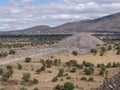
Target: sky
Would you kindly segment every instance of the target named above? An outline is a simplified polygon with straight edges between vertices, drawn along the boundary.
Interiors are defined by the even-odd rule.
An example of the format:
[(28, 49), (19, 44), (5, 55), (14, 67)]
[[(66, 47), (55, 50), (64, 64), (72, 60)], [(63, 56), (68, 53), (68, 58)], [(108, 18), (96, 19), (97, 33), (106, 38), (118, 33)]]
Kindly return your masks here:
[(40, 25), (44, 25), (55, 26), (63, 24), (67, 22), (77, 21), (89, 19), (93, 19), (111, 14), (120, 12), (120, 0), (0, 0), (0, 31), (4, 31), (17, 30), (35, 26)]

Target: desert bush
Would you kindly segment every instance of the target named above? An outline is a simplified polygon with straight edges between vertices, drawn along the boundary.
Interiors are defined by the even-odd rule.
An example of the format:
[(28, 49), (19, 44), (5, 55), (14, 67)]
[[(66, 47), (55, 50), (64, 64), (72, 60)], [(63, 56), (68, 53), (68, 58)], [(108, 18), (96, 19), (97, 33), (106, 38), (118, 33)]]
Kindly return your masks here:
[(119, 51), (118, 49), (116, 54), (119, 55), (120, 55), (120, 49)]
[(31, 62), (32, 59), (30, 57), (26, 57), (28, 58), (25, 58), (25, 62), (29, 62), (27, 63)]
[(77, 61), (75, 60), (71, 60), (65, 63), (67, 66), (76, 66), (77, 65)]
[(98, 51), (97, 49), (91, 49), (91, 53), (93, 53), (93, 55), (96, 55)]
[(86, 75), (90, 75), (94, 73), (94, 68), (86, 68), (85, 67), (84, 72)]
[(76, 55), (77, 57), (78, 53), (77, 51), (73, 51), (72, 53), (75, 57)]
[(68, 80), (72, 78), (69, 76), (67, 76), (66, 79), (68, 79)]
[(57, 66), (61, 64), (61, 59), (55, 59), (53, 62), (54, 65)]
[(58, 75), (57, 76), (59, 77), (64, 75), (64, 69), (59, 69)]
[(112, 45), (109, 45), (108, 48), (108, 50), (111, 50), (112, 49)]
[(101, 47), (101, 51), (103, 51), (103, 52), (107, 51), (106, 48), (107, 47)]
[(9, 52), (9, 54), (13, 54), (13, 55), (17, 52), (15, 50), (11, 49)]
[(104, 75), (106, 71), (106, 67), (101, 67), (100, 69), (100, 73), (99, 74), (103, 76)]
[(2, 81), (6, 81), (4, 82), (8, 81), (8, 80), (10, 77), (11, 76), (7, 73), (3, 73), (2, 76)]
[(1, 67), (0, 69), (0, 75), (4, 74), (3, 73), (3, 69)]
[(74, 84), (70, 82), (66, 82), (65, 84), (64, 82), (64, 89), (67, 90), (73, 90), (74, 88)]
[(29, 81), (31, 76), (30, 73), (23, 73), (23, 75), (22, 79), (24, 82), (28, 82)]
[(37, 79), (33, 79), (32, 82), (33, 84), (37, 84), (39, 81)]
[(85, 77), (81, 77), (80, 81), (81, 80), (86, 81), (88, 79)]
[(12, 69), (12, 66), (11, 65), (7, 65), (6, 68), (8, 69)]
[(120, 63), (116, 63), (114, 61), (112, 67), (120, 67)]
[(109, 63), (105, 66), (108, 68), (112, 68), (112, 64), (110, 63)]
[(45, 65), (41, 66), (40, 70), (43, 71), (45, 70)]
[(0, 88), (0, 90), (6, 90), (4, 88)]
[(103, 56), (105, 53), (105, 51), (100, 51), (100, 56)]
[(54, 82), (58, 81), (58, 78), (56, 77), (55, 76), (52, 80), (52, 82)]
[(42, 63), (44, 65), (45, 64), (45, 60), (44, 59), (40, 59), (40, 63)]
[(37, 87), (32, 90), (39, 90), (39, 88)]
[(20, 70), (22, 69), (22, 65), (18, 63), (17, 66), (19, 71)]
[(23, 87), (21, 88), (19, 89), (21, 90), (28, 90), (28, 89)]
[(93, 65), (92, 63), (83, 61), (83, 65), (86, 67), (94, 67), (94, 63)]
[(93, 82), (95, 80), (93, 79), (95, 78), (91, 77), (87, 80)]
[(70, 70), (71, 73), (75, 73), (77, 69), (74, 67)]
[(57, 84), (53, 90), (64, 90), (64, 86), (58, 84), (58, 86)]
[(42, 69), (37, 69), (36, 72), (36, 74), (40, 74), (41, 70)]

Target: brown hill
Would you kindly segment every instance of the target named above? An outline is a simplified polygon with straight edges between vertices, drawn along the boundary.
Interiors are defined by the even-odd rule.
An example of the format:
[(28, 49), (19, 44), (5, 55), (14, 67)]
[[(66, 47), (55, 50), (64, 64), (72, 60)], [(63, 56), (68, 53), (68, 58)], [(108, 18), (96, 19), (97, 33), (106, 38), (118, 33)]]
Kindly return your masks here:
[(25, 29), (21, 30), (10, 31), (6, 32), (1, 32), (0, 34), (4, 34), (17, 35), (34, 35), (42, 33), (45, 31), (48, 31), (52, 28), (51, 27), (44, 25), (40, 25), (38, 26), (37, 26)]
[(91, 35), (92, 34), (84, 33), (79, 33), (81, 34), (76, 34), (65, 39), (61, 41), (57, 44), (56, 43), (55, 47), (60, 48), (66, 49), (65, 50), (70, 52), (75, 51), (76, 51), (80, 54), (85, 54), (90, 52), (91, 48), (98, 48), (100, 47), (96, 45), (99, 44), (99, 45), (103, 44), (103, 42), (97, 38)]
[[(21, 35), (25, 34), (29, 35), (30, 34), (55, 34), (67, 33), (68, 35), (68, 33), (72, 34), (70, 33), (83, 32), (100, 32), (98, 31), (107, 32), (119, 32), (120, 34), (120, 13), (116, 13), (118, 14), (114, 14), (103, 17), (97, 19), (91, 20), (87, 20), (74, 22), (70, 22), (56, 27), (51, 28), (51, 27), (43, 25), (38, 26), (22, 30), (15, 31), (5, 32), (4, 32), (4, 34), (23, 34)], [(3, 34), (3, 33), (3, 32), (0, 33), (1, 34)]]
[(69, 33), (84, 32), (92, 32), (96, 31), (94, 32), (99, 31), (107, 31), (120, 32), (120, 13), (118, 13), (116, 14), (110, 15), (96, 19), (92, 20), (80, 21), (76, 22), (72, 22), (64, 24), (60, 26), (56, 27), (51, 30), (50, 29), (51, 33)]

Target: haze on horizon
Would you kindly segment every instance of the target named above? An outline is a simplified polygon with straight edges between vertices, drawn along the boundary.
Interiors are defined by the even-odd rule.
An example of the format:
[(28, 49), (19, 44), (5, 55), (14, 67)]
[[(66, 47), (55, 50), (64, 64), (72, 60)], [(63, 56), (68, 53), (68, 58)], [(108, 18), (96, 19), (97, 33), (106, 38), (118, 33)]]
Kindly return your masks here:
[(92, 19), (115, 13), (120, 12), (120, 0), (0, 0), (0, 31), (5, 31), (21, 29), (39, 25), (45, 25), (54, 26), (62, 24), (68, 22), (81, 20)]

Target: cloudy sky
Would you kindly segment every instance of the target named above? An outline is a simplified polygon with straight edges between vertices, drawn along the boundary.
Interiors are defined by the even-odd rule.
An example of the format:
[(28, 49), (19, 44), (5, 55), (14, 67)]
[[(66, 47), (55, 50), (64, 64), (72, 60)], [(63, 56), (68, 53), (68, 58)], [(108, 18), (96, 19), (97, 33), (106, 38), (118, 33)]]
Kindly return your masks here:
[(47, 25), (54, 26), (62, 24), (67, 22), (74, 21), (82, 20), (87, 19), (92, 19), (103, 16), (108, 15), (114, 13), (120, 12), (120, 0), (0, 0), (0, 31), (15, 30), (19, 29), (26, 28), (38, 25)]

